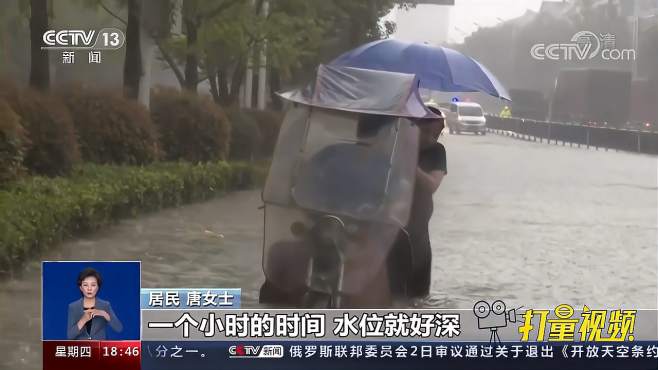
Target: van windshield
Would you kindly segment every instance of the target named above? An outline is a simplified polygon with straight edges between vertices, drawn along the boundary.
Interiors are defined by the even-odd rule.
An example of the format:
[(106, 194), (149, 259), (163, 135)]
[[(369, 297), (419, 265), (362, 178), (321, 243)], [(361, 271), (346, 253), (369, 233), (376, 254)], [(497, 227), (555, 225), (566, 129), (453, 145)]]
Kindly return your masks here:
[(476, 106), (463, 106), (459, 107), (459, 115), (464, 116), (483, 116), (483, 113), (481, 108)]

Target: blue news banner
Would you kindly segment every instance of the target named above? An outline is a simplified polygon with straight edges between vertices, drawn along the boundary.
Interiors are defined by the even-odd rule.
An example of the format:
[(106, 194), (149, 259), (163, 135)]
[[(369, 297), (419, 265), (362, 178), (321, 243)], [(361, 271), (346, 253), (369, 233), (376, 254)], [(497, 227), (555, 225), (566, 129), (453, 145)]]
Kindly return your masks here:
[[(618, 357), (617, 346), (613, 346), (610, 354), (602, 355), (607, 351), (602, 344), (590, 344), (590, 351), (596, 348), (599, 357), (586, 357), (584, 345), (581, 357), (572, 358), (574, 351), (573, 345), (537, 343), (500, 343), (492, 346), (487, 342), (483, 343), (465, 342), (432, 344), (427, 342), (389, 342), (383, 343), (369, 342), (268, 341), (246, 342), (238, 340), (232, 342), (202, 341), (142, 341), (142, 370), (175, 370), (190, 369), (203, 370), (232, 369), (271, 370), (322, 370), (417, 369), (558, 369), (562, 370), (573, 369), (658, 369), (657, 342), (624, 343), (619, 345), (628, 349), (639, 346), (642, 352), (653, 351), (649, 356), (631, 357), (629, 349), (628, 357)], [(526, 355), (536, 347), (540, 353), (536, 358)], [(273, 354), (281, 350), (281, 357)], [(265, 357), (261, 351), (269, 351)], [(471, 353), (469, 348), (477, 348)], [(542, 350), (547, 353), (541, 355)]]
[[(556, 309), (557, 317), (549, 315), (547, 310), (534, 310), (547, 315), (533, 317), (533, 310), (519, 312), (500, 310), (500, 316), (487, 321), (475, 310), (328, 310), (240, 309), (240, 289), (143, 289), (141, 293), (142, 313), (142, 370), (287, 369), (313, 370), (334, 369), (349, 370), (396, 369), (658, 369), (658, 343), (656, 339), (656, 312), (613, 312), (609, 326), (589, 327), (596, 321), (576, 320), (577, 311), (561, 305)], [(581, 315), (588, 318), (595, 312), (586, 306)]]

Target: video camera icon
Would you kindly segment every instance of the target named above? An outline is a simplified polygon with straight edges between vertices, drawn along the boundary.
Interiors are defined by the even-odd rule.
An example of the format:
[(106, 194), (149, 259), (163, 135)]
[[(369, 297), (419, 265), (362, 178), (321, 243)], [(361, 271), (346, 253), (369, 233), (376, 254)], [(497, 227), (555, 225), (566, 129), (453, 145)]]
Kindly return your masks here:
[(516, 323), (516, 309), (512, 309), (506, 312), (506, 306), (504, 302), (500, 300), (496, 300), (490, 305), (485, 301), (479, 301), (473, 306), (473, 311), (478, 320), (478, 329), (488, 329), (491, 331), (490, 342), (496, 343), (501, 341), (498, 332), (498, 328), (502, 328), (507, 327), (508, 323)]

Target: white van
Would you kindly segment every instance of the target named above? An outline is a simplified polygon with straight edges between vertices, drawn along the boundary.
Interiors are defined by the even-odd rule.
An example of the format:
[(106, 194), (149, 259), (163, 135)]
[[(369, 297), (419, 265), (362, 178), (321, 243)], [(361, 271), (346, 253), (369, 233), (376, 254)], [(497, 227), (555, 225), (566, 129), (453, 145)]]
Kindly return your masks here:
[(486, 135), (486, 119), (480, 105), (473, 102), (454, 102), (452, 103), (445, 103), (440, 105), (444, 114), (446, 115), (446, 124), (451, 134), (459, 134), (462, 132), (472, 132), (476, 134)]

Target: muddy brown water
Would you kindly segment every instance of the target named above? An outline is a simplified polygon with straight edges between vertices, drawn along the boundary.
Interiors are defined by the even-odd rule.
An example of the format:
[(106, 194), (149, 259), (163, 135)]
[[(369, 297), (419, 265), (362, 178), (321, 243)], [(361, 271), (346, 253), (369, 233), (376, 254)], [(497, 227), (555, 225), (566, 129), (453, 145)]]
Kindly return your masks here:
[[(435, 214), (429, 226), (433, 245), (433, 276), (431, 295), (426, 299), (408, 304), (422, 307), (469, 308), (479, 299), (504, 299), (510, 306), (551, 307), (561, 303), (603, 308), (657, 308), (657, 162), (655, 157), (620, 152), (575, 148), (526, 142), (495, 135), (481, 136), (459, 135), (442, 137), (448, 153), (448, 175), (435, 197)], [(195, 204), (127, 220), (87, 237), (68, 241), (43, 254), (44, 260), (142, 260), (142, 287), (242, 287), (244, 308), (257, 306), (258, 289), (263, 280), (261, 268), (262, 216), (259, 190), (234, 193), (202, 204)], [(0, 369), (41, 369), (40, 318), (40, 261), (29, 262), (16, 278), (0, 282)]]

